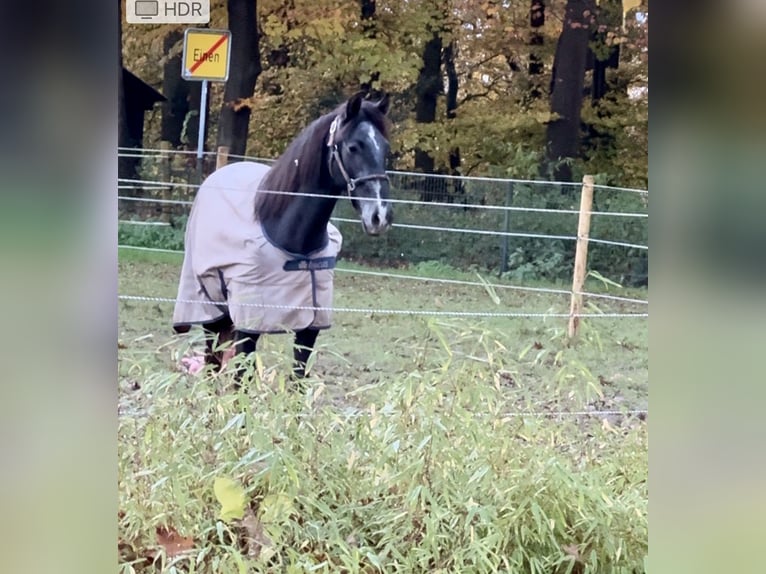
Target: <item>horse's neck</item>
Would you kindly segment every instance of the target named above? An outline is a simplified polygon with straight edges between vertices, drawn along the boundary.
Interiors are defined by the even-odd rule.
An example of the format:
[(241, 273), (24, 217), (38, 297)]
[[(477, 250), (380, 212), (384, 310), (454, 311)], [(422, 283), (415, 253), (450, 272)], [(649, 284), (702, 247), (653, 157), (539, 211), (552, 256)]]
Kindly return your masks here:
[[(342, 189), (335, 189), (328, 168), (327, 146), (323, 145), (318, 184), (311, 185), (311, 189), (298, 189), (302, 193), (307, 193), (313, 195), (297, 195), (280, 215), (262, 221), (263, 228), (272, 242), (286, 251), (305, 255), (323, 248), (327, 239), (327, 225)], [(335, 196), (333, 197), (316, 197), (318, 196)]]
[[(297, 196), (289, 205), (283, 213), (276, 217), (261, 222), (269, 239), (279, 247), (289, 252), (306, 255), (318, 250), (324, 247), (327, 237), (326, 232), (327, 226), (338, 198), (303, 196)], [(320, 195), (330, 195), (330, 190), (311, 191)]]

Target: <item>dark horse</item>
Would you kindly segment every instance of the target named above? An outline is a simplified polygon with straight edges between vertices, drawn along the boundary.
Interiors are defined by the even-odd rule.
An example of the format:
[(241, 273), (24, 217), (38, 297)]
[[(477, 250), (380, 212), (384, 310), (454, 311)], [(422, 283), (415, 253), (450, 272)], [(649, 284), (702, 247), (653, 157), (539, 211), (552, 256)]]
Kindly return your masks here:
[(361, 92), (305, 128), (271, 167), (246, 161), (230, 164), (211, 174), (200, 186), (187, 223), (184, 260), (173, 321), (175, 332), (186, 332), (194, 325), (201, 325), (207, 334), (205, 362), (220, 370), (222, 360), (221, 343), (234, 340), (236, 354), (254, 353), (259, 336), (264, 333), (295, 332), (293, 374), (302, 379), (320, 329), (330, 327), (333, 271), (342, 240), (339, 232), (329, 221), (338, 198), (348, 195), (367, 235), (377, 236), (388, 230), (392, 220), (386, 162), (389, 149), (387, 116), (389, 101), (387, 96), (376, 102), (364, 100)]

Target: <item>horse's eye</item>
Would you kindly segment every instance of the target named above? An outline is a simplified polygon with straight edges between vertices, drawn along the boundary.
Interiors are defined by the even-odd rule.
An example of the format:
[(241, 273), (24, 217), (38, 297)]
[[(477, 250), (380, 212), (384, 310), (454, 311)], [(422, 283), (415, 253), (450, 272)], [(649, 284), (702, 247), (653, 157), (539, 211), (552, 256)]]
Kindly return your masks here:
[(356, 153), (360, 150), (360, 146), (359, 145), (355, 143), (350, 143), (347, 148), (350, 153)]

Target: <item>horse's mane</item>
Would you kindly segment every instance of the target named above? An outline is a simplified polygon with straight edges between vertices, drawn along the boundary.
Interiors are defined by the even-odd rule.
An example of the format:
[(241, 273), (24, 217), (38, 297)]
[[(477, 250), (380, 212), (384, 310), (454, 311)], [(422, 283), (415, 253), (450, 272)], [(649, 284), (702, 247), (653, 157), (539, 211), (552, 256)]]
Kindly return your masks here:
[[(321, 193), (320, 180), (323, 168), (322, 163), (330, 127), (334, 119), (345, 112), (345, 102), (332, 111), (318, 118), (303, 130), (289, 145), (283, 154), (278, 158), (258, 185), (258, 190), (267, 190), (293, 192), (303, 191)], [(255, 205), (255, 215), (257, 219), (265, 219), (281, 214), (299, 196), (288, 194), (278, 194), (265, 192), (256, 194)], [(368, 121), (388, 139), (388, 122), (386, 117), (373, 102), (364, 100), (355, 122)]]

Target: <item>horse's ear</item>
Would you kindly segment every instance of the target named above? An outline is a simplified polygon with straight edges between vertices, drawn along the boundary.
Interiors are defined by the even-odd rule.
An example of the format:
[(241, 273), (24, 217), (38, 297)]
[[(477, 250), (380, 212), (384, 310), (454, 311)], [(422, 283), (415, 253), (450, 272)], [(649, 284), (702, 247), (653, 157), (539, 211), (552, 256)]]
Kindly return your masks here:
[(361, 108), (362, 103), (365, 93), (360, 91), (353, 95), (348, 101), (346, 106), (345, 121), (348, 121), (352, 119), (357, 116)]
[(375, 105), (383, 115), (387, 115), (389, 108), (390, 101), (388, 93), (385, 93), (381, 98)]

